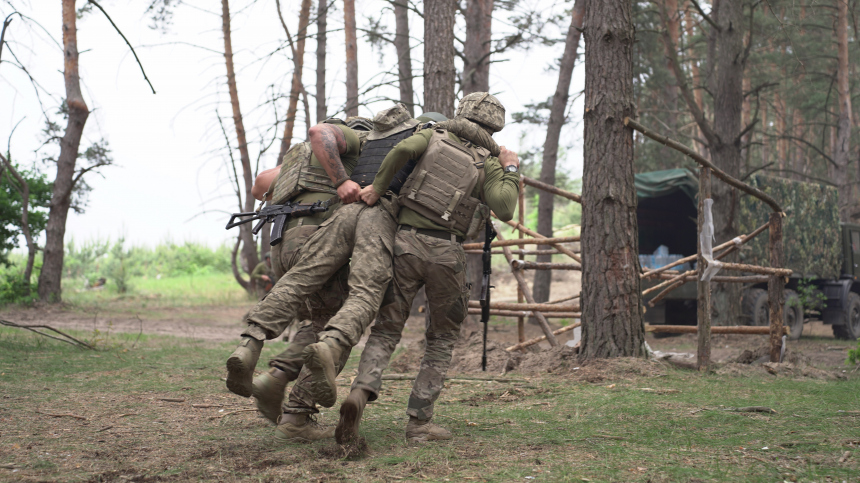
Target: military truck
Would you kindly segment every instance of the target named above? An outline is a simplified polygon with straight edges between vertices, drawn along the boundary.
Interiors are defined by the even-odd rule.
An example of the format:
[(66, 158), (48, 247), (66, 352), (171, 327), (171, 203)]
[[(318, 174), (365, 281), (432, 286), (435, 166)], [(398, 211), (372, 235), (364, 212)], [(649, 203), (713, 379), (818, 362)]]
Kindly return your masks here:
[[(785, 267), (794, 272), (786, 286), (785, 326), (789, 327), (792, 340), (801, 337), (804, 320), (804, 304), (798, 294), (799, 288), (804, 294), (808, 306), (810, 299), (820, 299), (819, 316), (824, 323), (832, 326), (833, 333), (837, 338), (854, 340), (860, 337), (860, 225), (839, 223), (836, 188), (817, 184), (757, 175), (746, 181), (779, 201), (787, 213), (783, 229)], [(697, 252), (697, 204), (698, 178), (691, 172), (682, 168), (638, 174), (635, 178), (638, 200), (639, 248), (642, 268), (656, 268)], [(697, 287), (695, 282), (687, 282), (651, 307), (646, 307), (645, 320), (651, 324), (694, 325), (696, 321)], [(743, 286), (740, 325), (768, 325), (767, 283)], [(741, 193), (738, 217), (740, 234), (748, 234), (768, 221), (770, 208), (758, 199)], [(742, 263), (768, 266), (768, 236), (765, 232), (741, 247), (739, 256)], [(660, 282), (648, 280), (642, 283), (643, 290)], [(645, 295), (645, 303), (658, 294), (659, 290)]]

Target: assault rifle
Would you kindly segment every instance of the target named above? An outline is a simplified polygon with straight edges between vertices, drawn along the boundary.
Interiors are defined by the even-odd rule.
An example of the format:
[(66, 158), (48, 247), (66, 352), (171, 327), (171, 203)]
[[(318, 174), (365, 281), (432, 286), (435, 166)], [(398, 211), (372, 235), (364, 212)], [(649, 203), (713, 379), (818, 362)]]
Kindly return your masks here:
[[(256, 212), (233, 213), (226, 227), (228, 229), (256, 220), (260, 221), (252, 228), (252, 232), (255, 236), (267, 222), (272, 223), (272, 234), (270, 244), (272, 246), (278, 245), (282, 240), (283, 234), (283, 230), (288, 218), (295, 218), (305, 216), (309, 216), (316, 213), (327, 211), (330, 199), (327, 201), (318, 201), (312, 204), (305, 204), (288, 202), (282, 205), (273, 205), (267, 206)], [(238, 221), (233, 221), (237, 218), (245, 218)]]
[(490, 276), (492, 272), (491, 265), (491, 244), (496, 235), (493, 225), (488, 219), (485, 228), (485, 238), (482, 255), (483, 271), (480, 300), (481, 310), (481, 321), (484, 325), (483, 340), (482, 365), (482, 370), (486, 372), (487, 360), (487, 338), (488, 324), (490, 316), (490, 290), (495, 287), (490, 285)]

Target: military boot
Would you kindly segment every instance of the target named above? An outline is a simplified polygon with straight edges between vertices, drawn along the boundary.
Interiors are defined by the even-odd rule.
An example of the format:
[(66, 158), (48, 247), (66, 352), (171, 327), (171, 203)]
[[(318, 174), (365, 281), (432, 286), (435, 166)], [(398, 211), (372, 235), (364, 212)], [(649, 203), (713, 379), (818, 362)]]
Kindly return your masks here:
[(305, 365), (311, 373), (310, 392), (316, 402), (323, 407), (332, 407), (337, 399), (337, 389), (335, 380), (337, 375), (336, 364), (344, 349), (336, 339), (330, 337), (319, 342), (307, 346), (303, 351), (303, 357)]
[(245, 397), (249, 397), (252, 395), (253, 373), (260, 354), (265, 342), (249, 337), (243, 337), (242, 342), (228, 359), (226, 365), (228, 372), (226, 384), (228, 389), (235, 394)]
[(450, 440), (452, 437), (452, 433), (446, 429), (433, 423), (429, 420), (423, 421), (411, 416), (406, 428), (406, 439), (413, 442), (422, 442), (438, 440)]
[(310, 417), (303, 415), (293, 415), (295, 420), (284, 421), (276, 428), (275, 437), (277, 440), (285, 442), (290, 441), (294, 442), (309, 441), (313, 441), (330, 438), (334, 436), (335, 429), (331, 427), (327, 427), (320, 424)]
[(336, 428), (335, 437), (338, 444), (346, 444), (354, 440), (358, 437), (361, 418), (369, 396), (368, 392), (362, 389), (353, 389), (340, 408), (340, 417), (339, 422)]
[(258, 409), (268, 420), (277, 425), (282, 412), (282, 407), (285, 389), (288, 383), (296, 377), (290, 378), (288, 373), (272, 366), (270, 370), (253, 379), (253, 395), (256, 400), (256, 405)]

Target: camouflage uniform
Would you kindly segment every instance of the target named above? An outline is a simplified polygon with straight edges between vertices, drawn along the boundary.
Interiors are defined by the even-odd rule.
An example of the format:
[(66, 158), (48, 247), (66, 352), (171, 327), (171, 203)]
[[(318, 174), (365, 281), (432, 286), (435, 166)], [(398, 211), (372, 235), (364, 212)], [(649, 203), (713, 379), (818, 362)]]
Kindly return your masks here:
[[(407, 414), (420, 421), (429, 421), (433, 415), (433, 406), (441, 391), (461, 325), (467, 314), (470, 287), (467, 283), (465, 255), (461, 244), (464, 233), (438, 225), (409, 208), (402, 208), (399, 218), (400, 226), (395, 238), (394, 279), (386, 291), (381, 308), (361, 357), (358, 374), (351, 389), (368, 391), (368, 401), (376, 400), (382, 384), (381, 377), (400, 338), (415, 295), (424, 285), (428, 301), (430, 320), (425, 337), (425, 353), (408, 403)], [(475, 189), (502, 220), (511, 219), (518, 194), (519, 173), (505, 173), (497, 157), (488, 157), (484, 165), (485, 181)], [(427, 148), (431, 130), (421, 132), (402, 142), (389, 154), (374, 182), (374, 189), (380, 193), (380, 186), (386, 186), (391, 173), (397, 171), (403, 163), (421, 156)], [(440, 124), (449, 130), (451, 141), (463, 143), (459, 136), (498, 153), (498, 145), (487, 146), (490, 132), (461, 115), (464, 103), (478, 106), (489, 94), (477, 93), (464, 97), (456, 119)], [(501, 118), (478, 119), (498, 131), (504, 124), (502, 107)]]

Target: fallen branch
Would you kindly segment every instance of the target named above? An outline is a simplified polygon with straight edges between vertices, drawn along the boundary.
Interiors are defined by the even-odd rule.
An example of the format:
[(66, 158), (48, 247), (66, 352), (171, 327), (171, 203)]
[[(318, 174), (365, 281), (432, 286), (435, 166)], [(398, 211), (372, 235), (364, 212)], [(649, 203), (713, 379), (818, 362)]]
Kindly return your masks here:
[(178, 403), (185, 402), (185, 398), (159, 398), (160, 401), (169, 402), (173, 402)]
[[(47, 325), (22, 325), (9, 321), (0, 319), (0, 325), (28, 330), (49, 338), (67, 343), (71, 345), (93, 350), (96, 349), (88, 343), (79, 340), (59, 330)], [(41, 332), (35, 329), (44, 329), (52, 331), (66, 338), (66, 339), (54, 336)]]
[(778, 412), (773, 409), (768, 407), (762, 406), (752, 406), (748, 407), (728, 408), (723, 409), (724, 411), (737, 412), (761, 412), (765, 413), (774, 414)]
[[(524, 348), (538, 343), (546, 340), (546, 336), (541, 336), (517, 344), (509, 347), (505, 349), (505, 350), (510, 352)], [(568, 326), (553, 331), (553, 335), (558, 335), (565, 332), (569, 331), (581, 326), (581, 323), (577, 322)]]
[(77, 419), (86, 421), (88, 419), (85, 417), (69, 413), (49, 413), (43, 412), (36, 410), (35, 413), (52, 417), (58, 418), (65, 417), (69, 417)]
[[(483, 377), (461, 376), (452, 376), (445, 379), (447, 382), (468, 381), (472, 382), (477, 381), (505, 382), (518, 383), (525, 383), (529, 381), (525, 379), (515, 379), (503, 377)], [(388, 374), (382, 376), (381, 380), (412, 381), (417, 377), (417, 374)]]
[(238, 413), (256, 411), (258, 410), (255, 408), (247, 408), (245, 409), (241, 409), (229, 412), (219, 415), (214, 416), (210, 416), (209, 419), (212, 420), (221, 418)]

